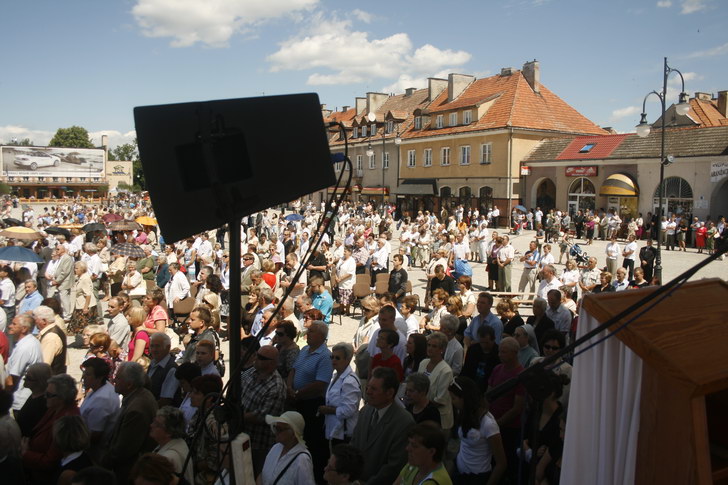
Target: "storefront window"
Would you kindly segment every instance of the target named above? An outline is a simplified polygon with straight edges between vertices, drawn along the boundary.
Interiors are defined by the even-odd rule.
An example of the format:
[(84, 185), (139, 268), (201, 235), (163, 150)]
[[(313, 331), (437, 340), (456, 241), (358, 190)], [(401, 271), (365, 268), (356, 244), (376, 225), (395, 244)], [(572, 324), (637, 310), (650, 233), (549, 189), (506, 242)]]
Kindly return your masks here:
[(579, 209), (585, 212), (588, 210), (594, 211), (595, 207), (596, 191), (593, 183), (588, 178), (578, 178), (570, 186), (568, 197), (568, 213), (573, 217)]
[[(665, 189), (663, 203), (663, 215), (669, 215), (674, 213), (678, 215), (690, 215), (693, 211), (693, 192), (688, 182), (679, 177), (667, 177), (663, 182)], [(658, 213), (660, 192), (662, 192), (658, 185), (653, 196), (653, 203), (654, 213)]]

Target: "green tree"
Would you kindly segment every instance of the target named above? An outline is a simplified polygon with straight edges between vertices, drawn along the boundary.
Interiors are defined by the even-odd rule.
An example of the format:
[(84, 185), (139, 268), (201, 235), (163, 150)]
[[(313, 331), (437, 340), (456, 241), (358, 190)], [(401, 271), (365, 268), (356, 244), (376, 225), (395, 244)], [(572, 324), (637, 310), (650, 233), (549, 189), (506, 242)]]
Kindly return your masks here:
[(68, 128), (59, 128), (50, 142), (49, 146), (59, 147), (82, 148), (95, 148), (89, 137), (89, 135), (86, 129), (78, 126), (73, 126)]
[(11, 193), (12, 191), (12, 187), (4, 182), (0, 182), (0, 195), (6, 195)]
[(123, 161), (133, 161), (138, 159), (138, 152), (136, 143), (135, 139), (133, 143), (128, 143), (120, 145), (110, 150), (108, 156), (109, 160), (116, 161), (122, 160)]

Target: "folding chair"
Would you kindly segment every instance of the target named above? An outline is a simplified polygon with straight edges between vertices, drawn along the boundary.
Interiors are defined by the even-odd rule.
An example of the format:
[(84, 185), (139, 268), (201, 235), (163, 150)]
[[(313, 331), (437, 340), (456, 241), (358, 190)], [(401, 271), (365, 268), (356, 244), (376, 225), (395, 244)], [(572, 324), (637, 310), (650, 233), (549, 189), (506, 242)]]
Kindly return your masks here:
[(180, 334), (180, 330), (186, 327), (186, 323), (189, 317), (191, 312), (194, 309), (196, 301), (194, 297), (189, 296), (173, 304), (173, 311), (172, 320), (175, 332)]
[[(353, 304), (352, 316), (354, 315), (357, 307), (361, 308), (360, 300), (372, 294), (372, 292), (368, 282), (363, 284), (358, 283), (354, 284), (352, 291), (352, 295), (354, 299)], [(363, 310), (362, 313), (363, 316)]]
[(371, 280), (370, 275), (366, 274), (356, 274), (356, 277), (355, 284), (364, 284), (369, 285)]
[(419, 295), (414, 293), (413, 292), (413, 286), (411, 280), (406, 281), (406, 294), (415, 297), (417, 300), (417, 311), (418, 309), (420, 315), (422, 315), (422, 309)]
[(376, 282), (378, 283), (381, 281), (388, 283), (389, 279), (389, 273), (387, 272), (381, 272), (383, 273), (378, 273), (376, 276)]
[(377, 296), (382, 295), (388, 292), (389, 288), (389, 284), (388, 281), (379, 281), (379, 279), (376, 283), (375, 288), (375, 293)]
[[(339, 325), (343, 326), (342, 318), (343, 306), (335, 299), (333, 300), (332, 317), (332, 323), (335, 315), (338, 315), (339, 321)], [(329, 283), (327, 288), (329, 292), (332, 296), (332, 299), (334, 294), (333, 289)]]

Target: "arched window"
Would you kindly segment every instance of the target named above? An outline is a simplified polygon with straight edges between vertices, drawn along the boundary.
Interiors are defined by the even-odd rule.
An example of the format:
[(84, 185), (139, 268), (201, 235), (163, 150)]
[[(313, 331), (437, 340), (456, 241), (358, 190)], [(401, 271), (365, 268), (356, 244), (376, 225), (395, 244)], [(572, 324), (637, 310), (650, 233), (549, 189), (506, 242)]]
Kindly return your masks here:
[(470, 187), (465, 186), (459, 189), (459, 204), (462, 204), (465, 209), (467, 210), (471, 208), (472, 192)]
[(450, 187), (445, 186), (440, 188), (440, 196), (441, 200), (440, 203), (440, 207), (446, 209), (449, 213), (452, 208), (452, 193)]
[[(663, 197), (663, 215), (678, 214), (692, 214), (693, 208), (693, 192), (691, 187), (687, 181), (680, 177), (668, 177), (663, 180), (664, 193)], [(659, 199), (662, 191), (661, 186), (657, 186), (653, 195), (654, 214), (659, 212)]]
[(486, 214), (489, 209), (492, 209), (493, 205), (493, 188), (489, 186), (484, 186), (479, 189), (479, 209), (482, 214)]
[(589, 179), (581, 177), (575, 180), (570, 186), (568, 196), (568, 209), (569, 213), (572, 217), (579, 210), (585, 211), (589, 210), (594, 211), (595, 207), (595, 201), (596, 191), (593, 183)]

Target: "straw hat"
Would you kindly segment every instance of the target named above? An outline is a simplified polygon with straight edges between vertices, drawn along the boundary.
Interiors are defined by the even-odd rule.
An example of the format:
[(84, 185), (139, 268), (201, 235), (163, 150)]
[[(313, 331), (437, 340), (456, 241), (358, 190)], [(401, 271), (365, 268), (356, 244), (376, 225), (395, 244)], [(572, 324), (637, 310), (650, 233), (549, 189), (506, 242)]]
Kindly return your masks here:
[(305, 446), (305, 442), (303, 439), (303, 432), (305, 425), (304, 419), (300, 413), (293, 411), (288, 411), (279, 416), (266, 415), (265, 422), (271, 426), (277, 423), (284, 423), (290, 426), (293, 430), (298, 441)]

